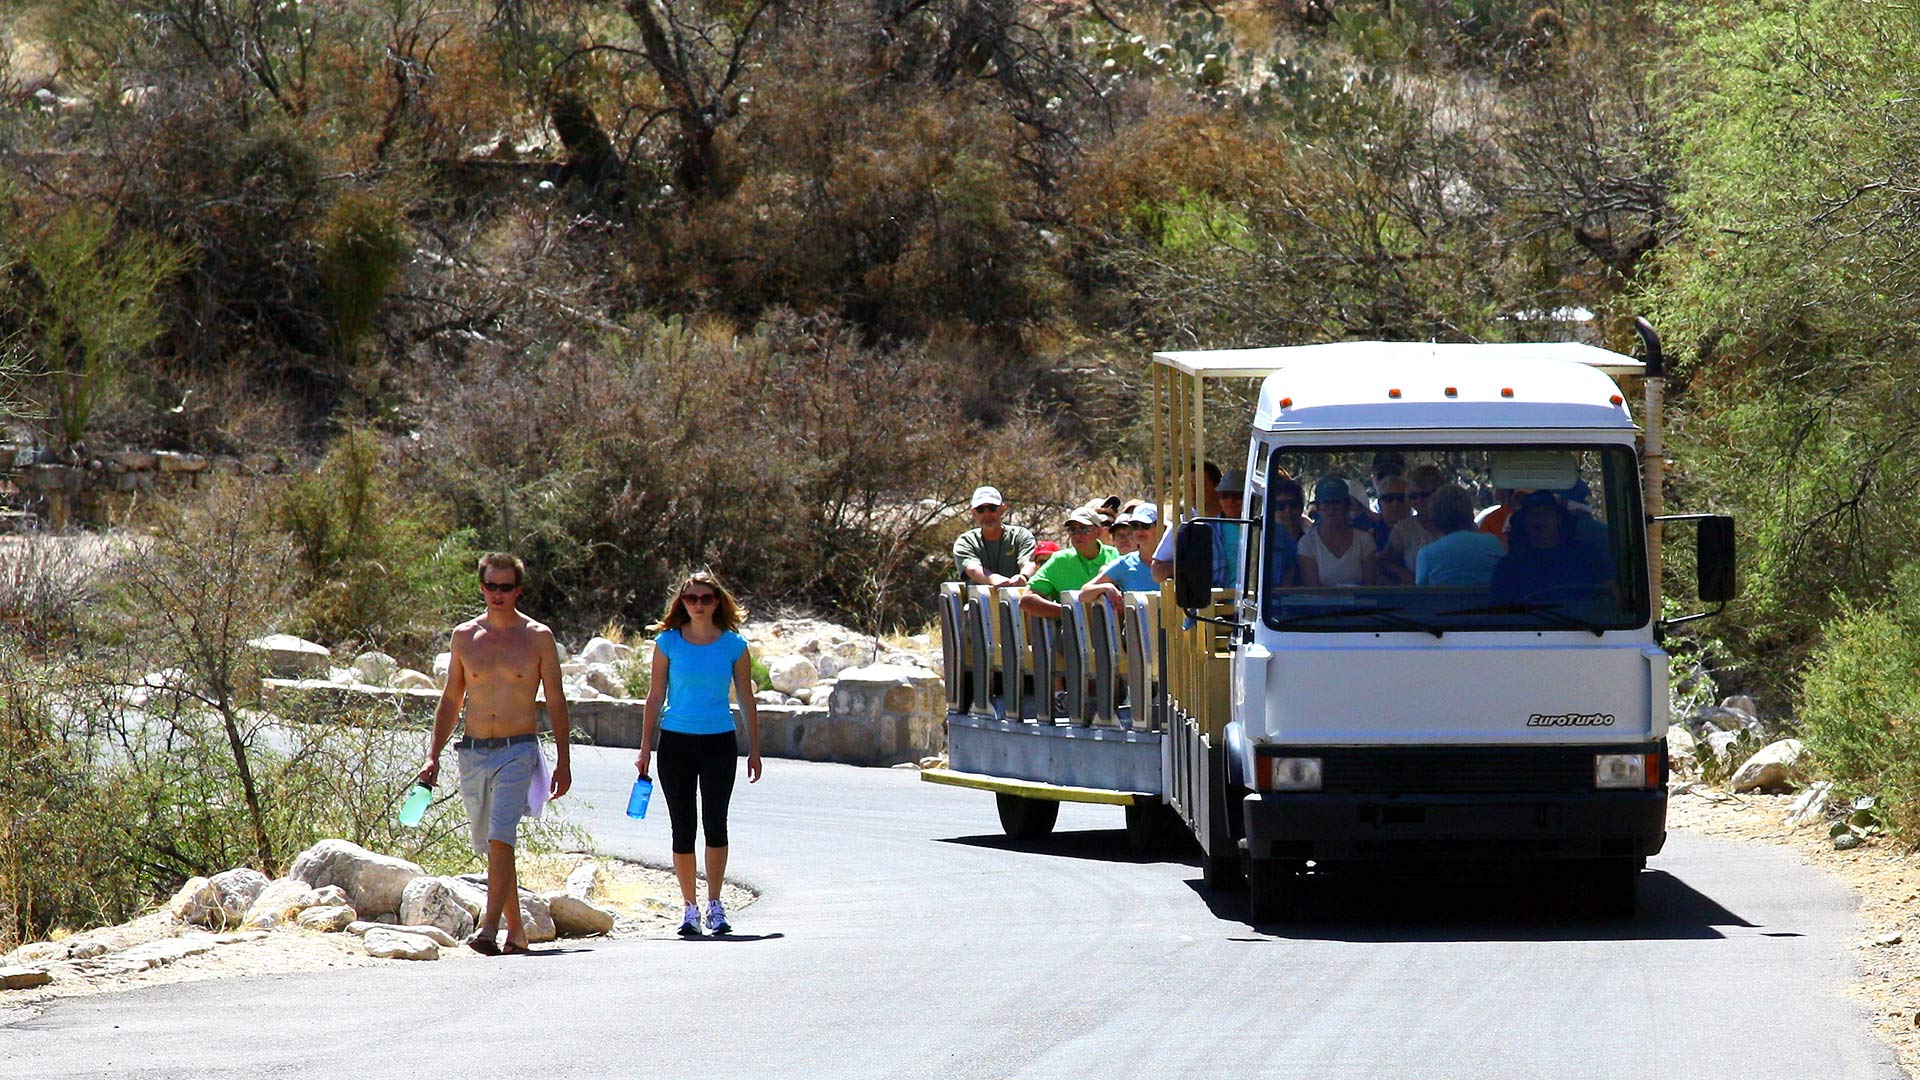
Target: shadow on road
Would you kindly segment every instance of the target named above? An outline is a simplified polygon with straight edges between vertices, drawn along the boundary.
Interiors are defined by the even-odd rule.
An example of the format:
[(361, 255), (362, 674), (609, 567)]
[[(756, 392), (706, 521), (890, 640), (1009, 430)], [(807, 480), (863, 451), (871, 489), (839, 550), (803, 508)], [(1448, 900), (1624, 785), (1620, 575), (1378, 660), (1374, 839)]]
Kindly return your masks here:
[(1140, 853), (1129, 847), (1124, 829), (1078, 830), (1053, 833), (1039, 838), (1015, 839), (999, 834), (985, 834), (940, 838), (938, 842), (996, 850), (1017, 851), (1050, 856), (1120, 863), (1182, 863), (1198, 866), (1197, 859), (1186, 854)]
[(1245, 894), (1212, 892), (1198, 878), (1186, 882), (1220, 919), (1246, 927), (1257, 934), (1234, 939), (1251, 942), (1298, 940), (1365, 942), (1432, 941), (1680, 940), (1724, 938), (1719, 928), (1755, 926), (1673, 875), (1650, 869), (1639, 876), (1639, 914), (1629, 920), (1594, 916), (1576, 886), (1564, 880), (1524, 878), (1500, 880), (1424, 881), (1406, 878), (1354, 876), (1309, 879), (1303, 887), (1297, 920), (1256, 926), (1248, 921)]

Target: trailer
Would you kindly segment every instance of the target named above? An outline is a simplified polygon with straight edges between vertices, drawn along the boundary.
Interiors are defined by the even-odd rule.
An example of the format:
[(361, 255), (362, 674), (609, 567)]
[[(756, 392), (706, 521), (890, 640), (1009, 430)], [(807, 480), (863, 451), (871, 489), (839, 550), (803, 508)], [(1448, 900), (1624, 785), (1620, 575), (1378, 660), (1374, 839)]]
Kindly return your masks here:
[[(1660, 529), (1669, 522), (1696, 527), (1699, 600), (1723, 607), (1735, 590), (1732, 519), (1660, 513), (1662, 367), (1657, 336), (1640, 320), (1644, 359), (1576, 343), (1470, 344), (1375, 342), (1156, 354), (1151, 365), (1154, 439), (1150, 481), (1178, 538), (1174, 573), (1159, 593), (1127, 593), (1118, 606), (1065, 594), (1058, 620), (1022, 612), (1017, 589), (948, 584), (940, 597), (949, 767), (924, 771), (924, 780), (994, 792), (1006, 834), (1030, 839), (1050, 832), (1062, 801), (1123, 806), (1129, 840), (1144, 849), (1191, 839), (1210, 888), (1245, 891), (1256, 922), (1286, 917), (1305, 879), (1386, 865), (1423, 873), (1526, 862), (1566, 871), (1608, 913), (1633, 913), (1638, 875), (1665, 840), (1669, 626), (1715, 612), (1660, 618)], [(1422, 477), (1449, 514), (1428, 516), (1423, 543), (1447, 542), (1391, 574), (1340, 546), (1336, 499), (1318, 508), (1320, 522), (1300, 520), (1292, 492), (1332, 492), (1396, 460)], [(1202, 516), (1208, 385), (1221, 380), (1260, 384), (1253, 416), (1231, 419), (1245, 431), (1246, 516), (1232, 521)], [(1237, 556), (1232, 582), (1212, 580), (1215, 531), (1225, 529)], [(1640, 384), (1644, 428), (1631, 418), (1622, 381)], [(1480, 517), (1463, 528), (1459, 509), (1470, 502)]]

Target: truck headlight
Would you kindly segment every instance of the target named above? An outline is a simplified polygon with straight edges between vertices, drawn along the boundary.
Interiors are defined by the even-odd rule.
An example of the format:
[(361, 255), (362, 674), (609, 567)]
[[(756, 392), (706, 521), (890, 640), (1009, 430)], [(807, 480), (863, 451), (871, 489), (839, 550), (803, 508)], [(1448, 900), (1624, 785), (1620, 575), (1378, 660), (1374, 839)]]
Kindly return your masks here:
[(1263, 790), (1278, 791), (1317, 791), (1322, 789), (1322, 759), (1317, 757), (1290, 757), (1266, 756), (1260, 758), (1259, 780), (1264, 781), (1259, 785)]
[(1632, 753), (1628, 754), (1597, 754), (1595, 761), (1595, 786), (1600, 789), (1639, 789), (1648, 787), (1651, 778), (1657, 775), (1658, 759), (1656, 754)]

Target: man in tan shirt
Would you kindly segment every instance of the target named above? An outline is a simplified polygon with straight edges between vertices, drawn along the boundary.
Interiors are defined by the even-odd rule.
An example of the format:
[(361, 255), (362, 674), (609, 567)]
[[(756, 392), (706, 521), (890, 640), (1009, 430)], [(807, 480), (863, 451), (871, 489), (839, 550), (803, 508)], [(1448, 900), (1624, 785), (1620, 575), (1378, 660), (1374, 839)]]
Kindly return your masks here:
[[(438, 776), (441, 749), (464, 711), (465, 735), (458, 742), (461, 793), (470, 817), (474, 850), (488, 860), (488, 907), (469, 946), (488, 955), (527, 952), (527, 937), (520, 911), (514, 853), (519, 819), (528, 809), (528, 789), (541, 771), (536, 694), (543, 687), (557, 752), (548, 797), (559, 798), (570, 788), (569, 726), (556, 642), (550, 628), (517, 611), (525, 570), (520, 558), (496, 552), (481, 558), (478, 568), (486, 611), (453, 629), (449, 670), (419, 782), (432, 786)], [(503, 914), (508, 935), (504, 947), (495, 942)]]

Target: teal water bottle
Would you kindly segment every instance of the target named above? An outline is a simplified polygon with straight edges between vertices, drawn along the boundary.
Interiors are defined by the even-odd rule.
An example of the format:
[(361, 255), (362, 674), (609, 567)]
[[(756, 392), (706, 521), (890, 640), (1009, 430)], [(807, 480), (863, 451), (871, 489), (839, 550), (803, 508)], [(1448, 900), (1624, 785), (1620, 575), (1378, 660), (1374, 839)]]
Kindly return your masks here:
[(410, 790), (398, 813), (398, 819), (403, 826), (414, 827), (419, 825), (431, 800), (432, 790), (428, 785), (416, 783)]
[(626, 813), (630, 818), (641, 819), (645, 816), (653, 789), (653, 782), (647, 777), (643, 775), (637, 778), (631, 791)]

